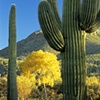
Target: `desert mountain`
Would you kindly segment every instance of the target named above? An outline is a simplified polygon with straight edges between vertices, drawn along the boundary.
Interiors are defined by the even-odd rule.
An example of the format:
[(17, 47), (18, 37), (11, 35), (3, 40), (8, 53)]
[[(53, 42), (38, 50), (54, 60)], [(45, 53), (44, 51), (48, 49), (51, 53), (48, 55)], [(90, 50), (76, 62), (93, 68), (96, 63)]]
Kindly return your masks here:
[[(39, 30), (39, 31), (34, 32), (27, 37), (27, 38), (22, 40), (18, 42), (17, 43), (17, 54), (18, 58), (20, 56), (24, 56), (32, 52), (32, 51), (36, 51), (42, 49), (42, 50), (57, 54), (60, 53), (56, 51), (51, 48), (48, 44), (46, 40), (43, 35), (42, 31)], [(87, 55), (94, 54), (100, 54), (100, 32), (99, 30), (96, 32), (91, 34), (87, 34), (86, 39), (86, 47)], [(8, 47), (5, 48), (1, 50), (0, 51), (0, 57), (8, 57)]]
[[(36, 51), (42, 49), (44, 51), (49, 51), (49, 52), (57, 54), (57, 52), (50, 47), (47, 42), (43, 35), (42, 31), (38, 31), (34, 32), (27, 37), (27, 38), (22, 40), (18, 42), (17, 43), (17, 56), (19, 57), (20, 56), (24, 56), (32, 52), (32, 51)], [(0, 56), (3, 57), (8, 57), (8, 47), (5, 48), (0, 51)]]

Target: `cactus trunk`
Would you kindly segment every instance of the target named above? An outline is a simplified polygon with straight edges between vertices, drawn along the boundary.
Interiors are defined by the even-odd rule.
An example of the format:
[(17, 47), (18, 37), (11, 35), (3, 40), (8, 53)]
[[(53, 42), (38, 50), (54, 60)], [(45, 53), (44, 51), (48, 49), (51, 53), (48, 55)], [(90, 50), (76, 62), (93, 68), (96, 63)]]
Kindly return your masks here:
[(65, 47), (65, 52), (61, 52), (62, 58), (62, 72), (63, 86), (64, 100), (86, 100), (81, 98), (84, 98), (84, 96), (81, 96), (84, 94), (85, 90), (85, 77), (86, 79), (85, 75), (86, 77), (85, 56), (85, 48), (84, 50), (85, 44), (85, 40), (84, 42), (85, 36), (80, 33), (82, 32), (77, 32), (74, 34), (70, 34), (69, 39), (65, 42), (67, 42), (67, 45)]
[[(78, 20), (76, 19), (76, 15), (78, 15), (79, 11), (79, 4), (80, 6), (79, 0), (70, 0), (68, 4), (65, 0), (63, 7), (64, 10), (63, 10), (62, 31), (65, 41), (65, 48), (64, 52), (61, 52), (62, 58), (62, 72), (63, 84), (64, 100), (85, 100), (83, 94), (85, 91), (85, 79), (86, 73), (85, 68), (86, 70), (85, 63), (85, 32), (81, 31), (80, 27), (78, 25)], [(65, 6), (66, 5), (68, 6)]]
[[(82, 0), (82, 3), (81, 0), (63, 0), (63, 11), (62, 22), (60, 21), (58, 12), (56, 5), (56, 0), (42, 0), (39, 5), (39, 9), (38, 12), (40, 25), (45, 37), (47, 40), (50, 46), (54, 49), (61, 52), (62, 62), (62, 75), (63, 93), (63, 100), (86, 100), (86, 91), (87, 89), (85, 84), (86, 78), (86, 71), (85, 58), (86, 49), (85, 47), (86, 45), (85, 40), (86, 42), (85, 35), (86, 37), (86, 32), (88, 32), (90, 33), (98, 29), (99, 26), (100, 28), (100, 13), (99, 8), (100, 0)], [(50, 4), (54, 3), (53, 6)]]
[(7, 100), (17, 100), (18, 98), (17, 94), (17, 90), (16, 75), (16, 20), (15, 9), (15, 5), (12, 5), (11, 7), (9, 19), (9, 54), (8, 69), (8, 89), (7, 93), (8, 91), (7, 96)]
[(78, 15), (79, 11), (79, 7), (80, 5), (79, 0), (69, 0), (69, 2), (68, 4), (65, 0), (63, 7), (64, 7), (63, 14), (62, 27), (62, 31), (65, 41), (65, 48), (64, 52), (61, 52), (62, 58), (62, 72), (63, 84), (64, 100), (85, 100), (83, 95), (85, 91), (85, 79), (86, 73), (85, 68), (86, 70), (85, 63), (85, 32), (81, 31), (80, 27), (78, 25), (78, 20), (76, 19), (76, 15)]

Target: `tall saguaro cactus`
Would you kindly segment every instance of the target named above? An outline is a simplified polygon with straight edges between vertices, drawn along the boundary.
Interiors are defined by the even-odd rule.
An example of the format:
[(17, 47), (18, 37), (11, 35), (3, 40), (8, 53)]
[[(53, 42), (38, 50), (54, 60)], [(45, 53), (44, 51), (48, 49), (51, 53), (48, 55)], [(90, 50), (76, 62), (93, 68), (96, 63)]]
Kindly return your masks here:
[(11, 7), (9, 19), (9, 55), (8, 70), (8, 89), (7, 93), (8, 91), (7, 96), (7, 100), (17, 100), (17, 96), (18, 98), (17, 94), (17, 90), (16, 77), (16, 14), (15, 16), (16, 12), (15, 5), (12, 5)]
[(90, 33), (96, 31), (100, 26), (100, 13), (99, 8), (100, 0), (63, 0), (63, 11), (62, 22), (60, 19), (58, 11), (57, 4), (56, 0), (41, 0), (41, 1), (38, 8), (38, 14), (40, 25), (45, 37), (47, 40), (50, 46), (54, 49), (61, 52), (62, 60), (62, 71), (63, 89), (63, 100), (86, 100), (85, 91), (86, 93), (85, 79), (86, 81), (86, 74), (85, 57), (86, 53), (85, 44), (85, 40), (86, 32)]

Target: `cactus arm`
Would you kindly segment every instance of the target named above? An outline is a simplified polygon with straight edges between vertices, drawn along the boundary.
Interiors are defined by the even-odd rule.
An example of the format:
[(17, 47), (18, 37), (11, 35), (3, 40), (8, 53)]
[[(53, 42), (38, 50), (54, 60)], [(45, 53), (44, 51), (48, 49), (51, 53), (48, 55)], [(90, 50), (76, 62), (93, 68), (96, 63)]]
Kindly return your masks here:
[(50, 3), (53, 13), (54, 11), (54, 14), (56, 21), (58, 25), (58, 27), (60, 30), (61, 32), (61, 25), (62, 25), (60, 17), (58, 10), (58, 8), (56, 0), (46, 0)]
[(100, 26), (100, 9), (99, 12), (98, 12), (96, 20), (92, 26), (87, 30), (86, 31), (87, 33), (91, 33), (96, 31)]
[(81, 22), (80, 25), (82, 30), (87, 30), (92, 24), (93, 26), (94, 21), (95, 22), (98, 11), (99, 5), (100, 0), (83, 0), (82, 6), (80, 14), (80, 18)]
[(9, 19), (9, 47), (8, 45), (9, 49), (9, 54), (8, 69), (8, 89), (7, 87), (8, 91), (7, 96), (7, 100), (17, 100), (18, 98), (17, 90), (16, 75), (16, 20), (15, 16), (16, 18), (15, 12), (16, 14), (16, 10), (15, 5), (12, 5), (11, 7)]
[(50, 4), (46, 1), (41, 1), (39, 5), (38, 12), (40, 25), (45, 37), (47, 40), (50, 46), (54, 49), (58, 51), (59, 51), (63, 50), (64, 44), (64, 40), (62, 34), (57, 25), (56, 20), (54, 16), (54, 12), (53, 14)]

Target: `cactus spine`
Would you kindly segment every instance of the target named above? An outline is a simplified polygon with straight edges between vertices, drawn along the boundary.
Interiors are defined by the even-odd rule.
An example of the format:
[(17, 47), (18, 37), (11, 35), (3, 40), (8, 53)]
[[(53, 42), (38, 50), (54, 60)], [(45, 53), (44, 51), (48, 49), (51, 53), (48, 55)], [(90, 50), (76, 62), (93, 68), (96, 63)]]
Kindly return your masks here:
[(17, 90), (16, 77), (16, 17), (15, 12), (16, 14), (16, 10), (15, 7), (16, 9), (15, 5), (12, 5), (11, 7), (9, 19), (9, 54), (8, 69), (8, 87), (7, 100), (17, 100), (17, 96), (18, 98), (17, 94)]
[(62, 60), (62, 70), (63, 88), (63, 100), (86, 100), (86, 88), (85, 84), (86, 76), (85, 55), (86, 55), (85, 41), (86, 32), (90, 33), (97, 30), (100, 26), (100, 13), (99, 8), (100, 0), (82, 0), (82, 2), (81, 4), (81, 0), (63, 0), (63, 11), (62, 22), (61, 22), (58, 11), (57, 6), (56, 0), (42, 0), (39, 5), (38, 10), (38, 16), (41, 28), (44, 34), (44, 35), (48, 42), (51, 47), (56, 50), (61, 52)]

